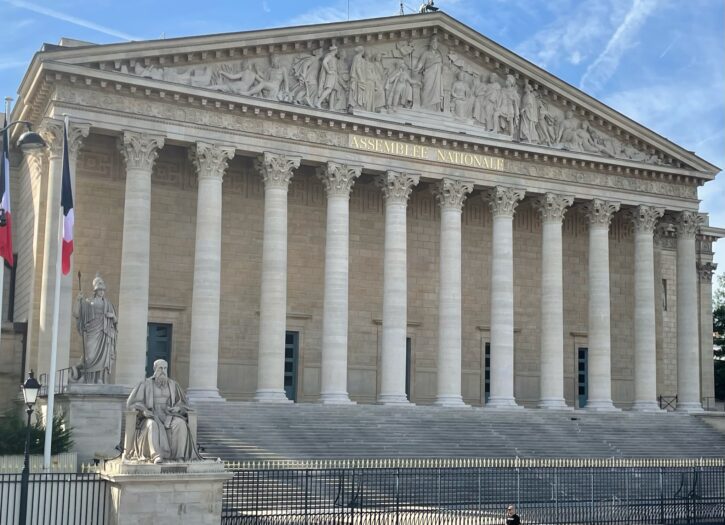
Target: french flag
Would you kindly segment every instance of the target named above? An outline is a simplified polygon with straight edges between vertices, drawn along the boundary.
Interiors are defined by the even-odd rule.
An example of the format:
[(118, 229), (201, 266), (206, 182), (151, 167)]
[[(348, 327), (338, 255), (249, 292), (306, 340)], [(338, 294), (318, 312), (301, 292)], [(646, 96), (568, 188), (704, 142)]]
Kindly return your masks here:
[(71, 256), (73, 252), (73, 235), (74, 219), (73, 200), (69, 159), (67, 132), (68, 124), (66, 120), (64, 124), (64, 133), (62, 163), (61, 200), (61, 204), (63, 215), (62, 244), (62, 256), (61, 263), (63, 275), (67, 275), (70, 271), (71, 267)]
[[(13, 267), (12, 222), (12, 216), (10, 206), (10, 183), (9, 146), (9, 134), (6, 128), (2, 135), (2, 152), (0, 158), (0, 193), (2, 196), (0, 203), (0, 257), (4, 258), (9, 266)], [(7, 118), (4, 118), (3, 129), (7, 124)]]

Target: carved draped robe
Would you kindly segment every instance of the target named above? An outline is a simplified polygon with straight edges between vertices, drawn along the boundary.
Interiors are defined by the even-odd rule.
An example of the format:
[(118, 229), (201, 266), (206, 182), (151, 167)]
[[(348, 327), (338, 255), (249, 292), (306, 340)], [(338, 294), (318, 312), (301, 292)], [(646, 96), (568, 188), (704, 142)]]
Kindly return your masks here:
[(443, 97), (442, 75), (443, 61), (441, 53), (437, 50), (429, 49), (419, 57), (416, 69), (422, 73), (422, 87), (420, 97), (421, 108), (430, 110), (439, 111), (441, 108)]
[(95, 297), (89, 300), (85, 299), (79, 300), (78, 307), (77, 328), (83, 339), (84, 351), (83, 373), (88, 381), (92, 380), (90, 374), (96, 374), (95, 381), (107, 383), (116, 358), (115, 352), (117, 328), (116, 329), (117, 315), (113, 304), (104, 297)]
[[(144, 461), (167, 460), (189, 461), (202, 459), (198, 452), (188, 427), (186, 416), (188, 405), (186, 397), (176, 381), (169, 379), (166, 386), (158, 386), (153, 378), (147, 378), (134, 388), (127, 401), (127, 408), (138, 412), (134, 438), (134, 449), (128, 452), (128, 458)], [(144, 417), (144, 410), (152, 412), (154, 417)], [(172, 414), (171, 409), (177, 410)]]

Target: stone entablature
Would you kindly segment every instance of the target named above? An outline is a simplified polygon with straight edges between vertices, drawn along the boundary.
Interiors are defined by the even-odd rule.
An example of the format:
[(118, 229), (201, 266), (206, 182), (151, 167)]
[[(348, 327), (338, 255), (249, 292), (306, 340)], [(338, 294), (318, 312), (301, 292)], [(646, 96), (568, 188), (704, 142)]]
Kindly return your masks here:
[[(622, 166), (614, 166), (577, 159), (559, 158), (535, 152), (522, 152), (476, 144), (470, 147), (455, 140), (439, 139), (425, 135), (415, 135), (416, 140), (411, 140), (412, 134), (378, 134), (376, 129), (354, 123), (336, 123), (307, 118), (298, 118), (282, 113), (263, 112), (243, 106), (232, 111), (210, 104), (187, 107), (176, 105), (182, 100), (147, 100), (129, 97), (130, 93), (103, 92), (88, 88), (74, 87), (70, 84), (61, 84), (56, 87), (54, 103), (57, 111), (93, 117), (99, 128), (109, 129), (120, 124), (116, 115), (132, 115), (137, 126), (139, 116), (147, 121), (148, 127), (157, 127), (163, 122), (166, 127), (173, 122), (185, 130), (178, 133), (186, 141), (195, 131), (201, 141), (211, 133), (224, 132), (218, 136), (228, 143), (239, 142), (251, 133), (297, 143), (303, 142), (326, 147), (329, 153), (333, 147), (340, 152), (346, 150), (380, 157), (382, 166), (395, 159), (393, 155), (359, 150), (351, 145), (351, 137), (363, 136), (375, 138), (393, 136), (397, 142), (445, 148), (445, 151), (486, 155), (490, 159), (503, 159), (505, 172), (522, 175), (532, 180), (560, 182), (563, 189), (573, 184), (580, 186), (584, 192), (591, 192), (594, 186), (631, 193), (637, 204), (644, 193), (654, 196), (660, 195), (682, 199), (682, 208), (694, 208), (697, 202), (697, 181), (690, 176)], [(451, 168), (470, 169), (481, 172), (489, 170), (449, 162), (426, 159), (427, 171), (435, 172), (435, 165), (445, 164)], [(400, 161), (421, 160), (410, 157), (400, 157)]]

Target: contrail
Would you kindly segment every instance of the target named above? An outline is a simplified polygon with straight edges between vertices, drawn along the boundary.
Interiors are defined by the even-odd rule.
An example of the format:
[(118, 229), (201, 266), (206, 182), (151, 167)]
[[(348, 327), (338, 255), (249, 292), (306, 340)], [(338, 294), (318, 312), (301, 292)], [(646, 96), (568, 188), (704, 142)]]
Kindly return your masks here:
[(45, 7), (40, 6), (21, 0), (1, 0), (16, 7), (24, 9), (59, 20), (115, 37), (125, 40), (143, 40), (142, 38), (136, 37), (95, 23), (87, 20), (56, 11)]

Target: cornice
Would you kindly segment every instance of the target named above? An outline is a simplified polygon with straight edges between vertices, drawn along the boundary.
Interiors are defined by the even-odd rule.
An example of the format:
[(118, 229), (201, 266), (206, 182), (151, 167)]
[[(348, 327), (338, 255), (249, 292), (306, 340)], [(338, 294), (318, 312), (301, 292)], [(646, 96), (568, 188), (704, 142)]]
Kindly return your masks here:
[(595, 170), (623, 175), (632, 175), (684, 184), (701, 184), (710, 179), (702, 172), (684, 168), (665, 166), (555, 149), (525, 143), (431, 129), (422, 126), (404, 125), (373, 118), (277, 102), (260, 98), (229, 94), (202, 88), (145, 78), (113, 71), (103, 71), (81, 66), (47, 61), (43, 66), (44, 88), (38, 91), (40, 96), (45, 95), (47, 100), (35, 100), (32, 106), (36, 109), (32, 114), (24, 113), (25, 118), (35, 122), (44, 114), (47, 103), (51, 101), (52, 89), (48, 86), (64, 84), (154, 101), (168, 101), (184, 106), (211, 109), (229, 113), (253, 115), (264, 117), (285, 119), (326, 130), (342, 130), (384, 138), (429, 144), (472, 152), (481, 153), (578, 169)]
[(464, 24), (440, 12), (433, 14), (401, 16), (306, 26), (281, 28), (203, 36), (83, 47), (50, 51), (37, 54), (21, 86), (22, 100), (33, 100), (32, 92), (42, 65), (54, 61), (61, 61), (71, 64), (88, 63), (100, 68), (114, 68), (128, 60), (142, 60), (168, 65), (191, 65), (217, 60), (259, 56), (275, 52), (313, 49), (333, 43), (370, 43), (438, 34), (448, 47), (463, 56), (489, 63), (504, 75), (510, 73), (519, 78), (523, 78), (543, 92), (559, 99), (564, 106), (583, 118), (591, 120), (614, 130), (617, 136), (645, 147), (653, 147), (667, 155), (692, 166), (698, 179), (711, 180), (720, 169), (646, 128), (475, 31)]

